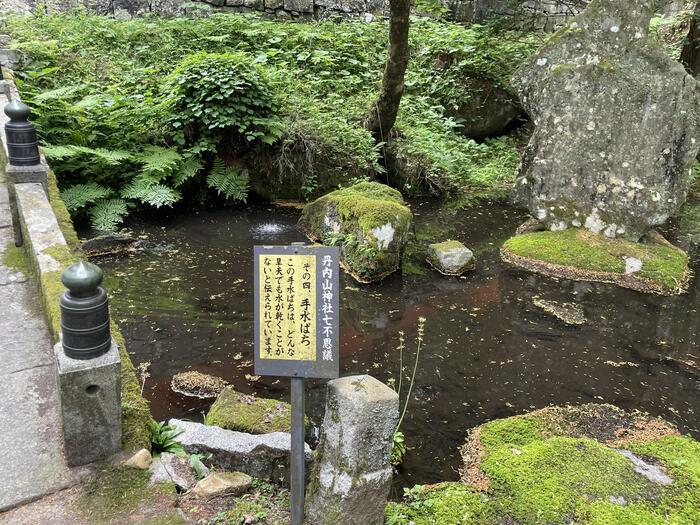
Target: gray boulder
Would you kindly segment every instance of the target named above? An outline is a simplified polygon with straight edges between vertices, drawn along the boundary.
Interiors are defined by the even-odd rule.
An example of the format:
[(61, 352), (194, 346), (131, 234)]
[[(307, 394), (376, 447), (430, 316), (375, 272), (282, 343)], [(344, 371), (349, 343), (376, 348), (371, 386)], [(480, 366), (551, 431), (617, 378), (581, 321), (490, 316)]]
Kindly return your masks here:
[(522, 159), (512, 198), (552, 230), (582, 227), (609, 237), (623, 237), (636, 241), (650, 229), (663, 223), (678, 211), (688, 195), (690, 169), (700, 147), (700, 90), (696, 81), (656, 43), (648, 37), (648, 26), (654, 10), (654, 0), (593, 0), (587, 9), (556, 34), (518, 70), (513, 79), (523, 105), (537, 126)]
[(427, 259), (430, 265), (444, 275), (455, 276), (461, 275), (475, 266), (475, 261), (473, 252), (458, 241), (453, 240), (449, 240), (444, 242), (432, 244), (429, 246)]
[(339, 378), (328, 383), (326, 407), (316, 467), (308, 493), (307, 520), (314, 525), (380, 525), (384, 523), (384, 511), (391, 486), (393, 472), (390, 461), (394, 433), (399, 415), (399, 396), (390, 388), (371, 376), (364, 375)]
[[(211, 463), (219, 469), (242, 472), (254, 477), (279, 482), (289, 482), (289, 461), (291, 449), (291, 438), (289, 433), (278, 432), (259, 435), (255, 435), (227, 430), (214, 426), (207, 426), (197, 423), (174, 419), (168, 423), (184, 431), (177, 438), (187, 453), (212, 454)], [(307, 444), (306, 449), (306, 462), (310, 465), (312, 460), (311, 451)]]

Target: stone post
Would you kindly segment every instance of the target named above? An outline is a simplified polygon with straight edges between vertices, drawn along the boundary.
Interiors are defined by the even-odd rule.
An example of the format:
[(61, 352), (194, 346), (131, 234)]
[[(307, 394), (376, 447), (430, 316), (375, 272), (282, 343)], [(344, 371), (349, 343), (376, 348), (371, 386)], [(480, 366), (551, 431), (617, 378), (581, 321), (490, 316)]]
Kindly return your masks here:
[(370, 375), (361, 375), (341, 378), (328, 382), (325, 418), (323, 423), (317, 459), (309, 486), (307, 498), (307, 519), (313, 525), (381, 525), (384, 521), (384, 513), (393, 473), (390, 461), (394, 432), (399, 418), (399, 399), (397, 393)]
[(60, 300), (62, 332), (62, 340), (54, 348), (56, 358), (65, 454), (68, 466), (84, 465), (109, 456), (121, 450), (121, 367), (119, 350), (110, 336), (107, 297), (100, 285), (103, 272), (93, 264), (81, 262), (71, 266), (63, 273), (62, 280), (68, 290)]

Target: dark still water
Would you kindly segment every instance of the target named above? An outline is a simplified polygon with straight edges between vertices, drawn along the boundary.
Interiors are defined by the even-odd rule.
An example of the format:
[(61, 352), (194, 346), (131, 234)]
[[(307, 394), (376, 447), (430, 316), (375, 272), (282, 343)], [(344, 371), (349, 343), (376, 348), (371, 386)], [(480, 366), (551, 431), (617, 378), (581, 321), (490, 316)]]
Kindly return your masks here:
[[(404, 275), (394, 275), (378, 285), (362, 286), (347, 278), (341, 280), (341, 374), (368, 373), (385, 382), (399, 376), (398, 333), (404, 331), (407, 339), (406, 372), (412, 368), (418, 317), (426, 317), (425, 339), (412, 399), (402, 428), (410, 448), (400, 475), (400, 484), (428, 483), (458, 478), (459, 448), (469, 428), (492, 419), (514, 415), (552, 404), (606, 402), (628, 409), (639, 409), (667, 418), (689, 434), (700, 435), (700, 315), (700, 287), (695, 280), (687, 294), (671, 298), (648, 296), (607, 285), (555, 280), (515, 270), (500, 262), (498, 248), (524, 218), (519, 211), (500, 205), (486, 205), (455, 213), (439, 211), (433, 204), (414, 204), (417, 240), (424, 243), (456, 237), (474, 250), (478, 258), (477, 269), (463, 278), (445, 278), (430, 270), (417, 258), (405, 265)], [(288, 380), (253, 377), (252, 247), (256, 244), (285, 244), (306, 239), (294, 228), (299, 211), (262, 204), (241, 209), (223, 209), (148, 220), (137, 219), (128, 224), (135, 234), (145, 240), (145, 251), (126, 257), (100, 259), (112, 298), (113, 315), (122, 328), (135, 364), (146, 361), (152, 363), (145, 391), (157, 420), (172, 417), (200, 419), (210, 403), (171, 392), (169, 384), (173, 374), (192, 369), (224, 378), (241, 391), (285, 400), (288, 395)], [(582, 327), (570, 327), (532, 305), (535, 297), (553, 301), (579, 303), (590, 321)], [(310, 384), (308, 406), (315, 425), (320, 422), (324, 400), (323, 383)]]

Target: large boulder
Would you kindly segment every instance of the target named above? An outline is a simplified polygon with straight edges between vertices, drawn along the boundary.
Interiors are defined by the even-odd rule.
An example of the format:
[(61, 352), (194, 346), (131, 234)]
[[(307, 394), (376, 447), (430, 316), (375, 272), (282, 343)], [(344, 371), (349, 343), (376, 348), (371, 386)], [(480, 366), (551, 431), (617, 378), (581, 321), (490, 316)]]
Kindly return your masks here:
[(358, 281), (364, 283), (378, 281), (400, 268), (401, 257), (412, 221), (412, 213), (405, 203), (399, 191), (382, 184), (374, 182), (363, 182), (352, 186), (329, 193), (306, 206), (299, 221), (299, 226), (311, 240), (331, 244), (341, 245), (341, 263), (346, 271)]
[(687, 197), (690, 169), (700, 146), (700, 90), (696, 81), (686, 73), (683, 67), (669, 58), (662, 48), (648, 37), (648, 26), (654, 10), (654, 0), (594, 0), (587, 9), (551, 38), (514, 76), (513, 81), (524, 107), (537, 126), (523, 157), (513, 192), (515, 202), (528, 208), (533, 215), (553, 230), (582, 227), (609, 237), (623, 237), (636, 241), (650, 229), (663, 223), (678, 211)]

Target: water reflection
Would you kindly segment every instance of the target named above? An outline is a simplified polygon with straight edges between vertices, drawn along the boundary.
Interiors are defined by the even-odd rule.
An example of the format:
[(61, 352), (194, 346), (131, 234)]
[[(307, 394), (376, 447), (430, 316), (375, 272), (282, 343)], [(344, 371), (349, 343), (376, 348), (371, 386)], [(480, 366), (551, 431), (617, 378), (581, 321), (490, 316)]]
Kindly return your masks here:
[[(508, 268), (498, 258), (498, 248), (523, 219), (515, 209), (497, 205), (478, 207), (451, 217), (440, 216), (430, 204), (415, 204), (421, 239), (428, 230), (437, 241), (452, 235), (474, 249), (478, 259), (477, 270), (464, 278), (447, 279), (427, 270), (423, 275), (394, 275), (378, 285), (360, 286), (350, 279), (341, 280), (341, 373), (369, 373), (384, 381), (397, 377), (399, 364), (396, 348), (399, 331), (405, 331), (412, 352), (418, 317), (427, 317), (426, 336), (415, 391), (403, 429), (411, 449), (401, 473), (401, 483), (411, 484), (456, 479), (459, 460), (456, 450), (470, 427), (491, 419), (513, 415), (555, 403), (609, 402), (628, 409), (638, 408), (672, 420), (686, 432), (700, 435), (697, 411), (700, 397), (698, 333), (700, 325), (697, 279), (687, 295), (670, 298), (648, 296), (606, 285), (549, 279)], [(276, 378), (252, 378), (252, 247), (255, 243), (282, 244), (306, 240), (294, 227), (299, 211), (257, 205), (246, 210), (220, 210), (191, 215), (175, 215), (158, 223), (135, 220), (130, 226), (152, 246), (167, 247), (127, 258), (100, 261), (109, 276), (106, 286), (112, 290), (112, 308), (137, 362), (151, 361), (151, 377), (146, 388), (156, 418), (179, 417), (200, 418), (208, 402), (184, 397), (169, 390), (171, 375), (192, 368), (225, 378), (241, 391), (282, 398), (287, 395), (287, 382)], [(580, 304), (590, 323), (571, 328), (532, 305), (535, 295), (550, 300)], [(315, 425), (319, 424), (324, 400), (323, 383), (310, 384), (309, 407)]]

